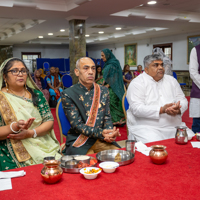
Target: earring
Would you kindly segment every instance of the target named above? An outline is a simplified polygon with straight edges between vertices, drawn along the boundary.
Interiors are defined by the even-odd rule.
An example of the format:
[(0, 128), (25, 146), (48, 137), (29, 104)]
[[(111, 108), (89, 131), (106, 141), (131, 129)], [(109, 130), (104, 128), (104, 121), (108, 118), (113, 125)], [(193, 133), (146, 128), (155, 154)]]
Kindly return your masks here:
[(27, 87), (25, 82), (25, 88), (27, 91)]
[(6, 90), (8, 91), (8, 85), (5, 79)]

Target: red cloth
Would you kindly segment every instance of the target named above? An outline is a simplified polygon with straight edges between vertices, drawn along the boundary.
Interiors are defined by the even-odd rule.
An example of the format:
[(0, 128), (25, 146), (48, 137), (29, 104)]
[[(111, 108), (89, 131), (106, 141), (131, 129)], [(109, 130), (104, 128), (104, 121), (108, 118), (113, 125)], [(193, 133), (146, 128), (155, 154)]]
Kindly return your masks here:
[(98, 175), (97, 179), (91, 180), (86, 180), (82, 174), (72, 174), (64, 173), (61, 181), (55, 184), (48, 184), (44, 183), (40, 175), (40, 172), (44, 165), (38, 165), (21, 168), (27, 172), (26, 176), (12, 179), (12, 188), (14, 189), (0, 192), (0, 200), (7, 200), (11, 199), (30, 200), (42, 200), (46, 199), (51, 200), (59, 199), (82, 200), (88, 199), (109, 200), (133, 200), (146, 200), (156, 199), (165, 200), (184, 200), (199, 199), (200, 193), (199, 188), (200, 172), (199, 174), (200, 158), (200, 149), (192, 148), (191, 144), (181, 145), (175, 144), (174, 139), (167, 140), (147, 144), (148, 147), (154, 144), (161, 144), (167, 146), (168, 158), (165, 164), (161, 165), (156, 165), (151, 162), (149, 157), (137, 152), (135, 156), (135, 161), (129, 165), (119, 167), (115, 173), (109, 174), (102, 172)]

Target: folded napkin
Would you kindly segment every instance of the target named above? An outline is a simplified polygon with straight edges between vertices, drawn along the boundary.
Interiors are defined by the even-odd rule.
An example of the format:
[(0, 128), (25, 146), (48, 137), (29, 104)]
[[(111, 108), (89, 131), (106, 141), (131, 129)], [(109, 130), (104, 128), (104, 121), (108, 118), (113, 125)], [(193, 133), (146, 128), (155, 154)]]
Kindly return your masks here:
[(20, 177), (25, 175), (27, 173), (23, 171), (25, 170), (22, 170), (20, 171), (4, 172), (0, 172), (0, 191), (12, 189), (12, 185), (11, 178)]
[(195, 148), (200, 148), (200, 142), (191, 142), (191, 143), (194, 149)]
[(11, 178), (8, 178), (4, 179), (0, 179), (0, 191), (12, 189), (12, 187)]
[(18, 171), (4, 172), (0, 172), (0, 179), (11, 178), (13, 178), (23, 176), (27, 173), (23, 171), (25, 170), (20, 170), (22, 171)]
[(151, 149), (151, 147), (148, 147), (140, 141), (136, 143), (135, 146), (137, 151), (142, 153), (143, 154), (147, 156), (149, 156), (149, 153)]

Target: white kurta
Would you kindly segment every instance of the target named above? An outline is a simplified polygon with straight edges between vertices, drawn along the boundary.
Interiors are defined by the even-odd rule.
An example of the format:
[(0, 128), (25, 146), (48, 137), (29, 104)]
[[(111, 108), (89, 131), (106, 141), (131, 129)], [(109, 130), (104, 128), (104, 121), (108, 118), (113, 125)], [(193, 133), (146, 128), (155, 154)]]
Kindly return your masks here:
[[(200, 87), (200, 75), (198, 71), (199, 65), (198, 61), (197, 56), (196, 48), (193, 48), (190, 55), (190, 61), (189, 68), (190, 76), (193, 81), (197, 86), (199, 89)], [(200, 99), (198, 98), (191, 98), (190, 101), (189, 114), (191, 118), (200, 118)]]
[[(141, 141), (144, 143), (162, 140), (175, 137), (176, 130), (175, 126), (187, 126), (182, 121), (182, 117), (180, 116), (188, 109), (188, 103), (182, 90), (179, 84), (175, 78), (166, 74), (161, 80), (157, 82), (150, 76), (144, 72), (144, 73), (139, 76), (133, 80), (130, 84), (128, 88), (127, 95), (127, 99), (129, 103), (129, 108), (127, 112), (127, 124), (129, 132), (129, 139), (131, 139), (131, 135), (135, 135), (136, 139)], [(178, 102), (180, 100), (181, 110), (181, 115), (175, 115), (177, 116), (171, 116), (165, 113), (163, 114), (159, 114), (160, 110), (160, 107), (165, 105), (165, 104)], [(190, 137), (195, 134), (189, 129), (187, 129), (187, 132)]]

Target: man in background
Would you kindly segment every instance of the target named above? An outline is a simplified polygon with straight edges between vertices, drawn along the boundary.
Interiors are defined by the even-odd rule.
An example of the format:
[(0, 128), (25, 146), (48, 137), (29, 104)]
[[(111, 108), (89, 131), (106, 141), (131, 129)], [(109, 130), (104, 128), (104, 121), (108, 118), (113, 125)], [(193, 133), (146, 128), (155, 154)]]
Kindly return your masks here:
[(190, 76), (193, 82), (190, 96), (190, 105), (189, 114), (192, 119), (193, 117), (192, 131), (195, 133), (200, 132), (200, 64), (199, 66), (200, 60), (200, 45), (198, 45), (192, 49), (190, 56), (190, 61), (189, 68)]

